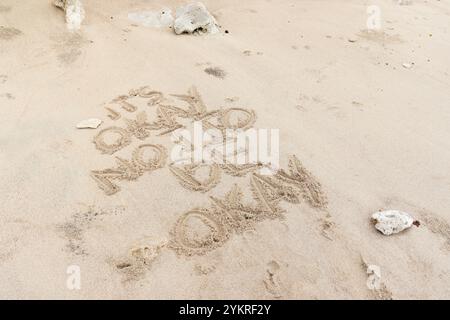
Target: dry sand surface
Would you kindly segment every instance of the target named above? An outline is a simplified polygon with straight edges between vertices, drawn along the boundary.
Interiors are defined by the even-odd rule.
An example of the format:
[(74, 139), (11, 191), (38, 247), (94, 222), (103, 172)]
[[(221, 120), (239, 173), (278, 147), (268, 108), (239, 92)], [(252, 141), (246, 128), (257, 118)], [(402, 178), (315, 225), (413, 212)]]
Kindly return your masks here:
[[(177, 7), (185, 1), (167, 0), (83, 1), (87, 16), (79, 32), (68, 32), (62, 12), (46, 0), (0, 0), (0, 298), (127, 299), (223, 299), (228, 298), (273, 299), (425, 299), (450, 297), (450, 24), (450, 0), (413, 1), (405, 6), (390, 0), (309, 0), (207, 0), (203, 1), (222, 27), (217, 35), (175, 35), (171, 29), (146, 27), (130, 21), (127, 13)], [(279, 128), (281, 164), (287, 175), (298, 173), (301, 193), (269, 204), (271, 211), (260, 208), (272, 185), (253, 172), (234, 172), (236, 168), (214, 167), (204, 181), (190, 179), (196, 172), (173, 170), (163, 153), (170, 153), (172, 142), (169, 135), (146, 134), (139, 126), (156, 120), (157, 105), (163, 98), (185, 107), (195, 93), (195, 86), (208, 110), (232, 110), (247, 114), (249, 126), (260, 128)], [(369, 220), (372, 213), (389, 209), (407, 211), (422, 225), (388, 237), (377, 232)], [(368, 290), (365, 263), (381, 266), (382, 289), (374, 291)], [(382, 30), (366, 32), (367, 6), (379, 5), (382, 15)], [(67, 280), (75, 265), (81, 269), (81, 289), (69, 290)], [(75, 124), (90, 117), (104, 120), (98, 129), (78, 130)], [(162, 128), (171, 131), (178, 125), (170, 111)], [(119, 97), (144, 86), (149, 86), (127, 102)], [(160, 158), (146, 163), (144, 153), (151, 152)], [(111, 145), (111, 134), (122, 139), (117, 146)], [(135, 128), (134, 134), (123, 133), (127, 125)], [(221, 113), (222, 121), (228, 122), (227, 114)], [(111, 185), (104, 178), (115, 177)]]

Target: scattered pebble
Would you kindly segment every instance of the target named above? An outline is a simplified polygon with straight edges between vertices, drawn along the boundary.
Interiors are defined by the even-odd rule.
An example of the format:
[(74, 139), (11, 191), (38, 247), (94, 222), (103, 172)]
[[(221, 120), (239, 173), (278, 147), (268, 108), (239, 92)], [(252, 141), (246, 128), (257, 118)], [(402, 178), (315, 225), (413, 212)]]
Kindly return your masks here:
[(216, 67), (209, 67), (205, 69), (204, 68), (204, 72), (208, 74), (218, 78), (223, 79), (226, 77), (226, 72), (220, 68)]
[(402, 66), (407, 69), (411, 69), (413, 67), (414, 63), (403, 63)]

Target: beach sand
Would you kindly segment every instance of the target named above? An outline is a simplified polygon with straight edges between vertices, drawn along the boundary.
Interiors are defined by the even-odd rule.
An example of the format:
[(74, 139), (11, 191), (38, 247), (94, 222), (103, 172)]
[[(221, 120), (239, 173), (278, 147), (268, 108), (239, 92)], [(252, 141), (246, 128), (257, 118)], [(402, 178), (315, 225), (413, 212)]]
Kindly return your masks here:
[[(295, 1), (291, 0), (207, 0), (203, 1), (222, 27), (217, 35), (177, 35), (169, 28), (150, 28), (129, 21), (128, 13), (177, 7), (186, 2), (177, 0), (83, 1), (87, 16), (79, 32), (69, 32), (65, 26), (63, 12), (46, 1), (1, 0), (0, 13), (0, 298), (13, 299), (438, 299), (450, 298), (450, 108), (450, 46), (449, 37), (450, 1), (413, 1), (407, 6), (391, 0), (358, 1), (352, 0)], [(156, 106), (148, 106), (146, 101), (162, 97), (177, 101), (171, 94), (186, 94), (195, 86), (208, 110), (235, 108), (254, 116), (253, 128), (280, 129), (280, 159), (282, 168), (287, 169), (289, 161), (302, 167), (303, 191), (296, 204), (282, 200), (271, 214), (249, 208), (250, 219), (228, 222), (213, 209), (214, 200), (228, 208), (237, 203), (240, 190), (245, 203), (255, 203), (255, 193), (266, 185), (252, 172), (236, 178), (220, 166), (211, 171), (210, 180), (200, 184), (179, 178), (170, 166), (171, 135), (130, 136), (121, 131), (144, 110), (151, 122), (156, 118)], [(388, 237), (377, 232), (369, 219), (374, 212), (390, 209), (409, 212), (422, 225)], [(141, 160), (143, 170), (114, 182), (117, 187), (101, 183), (109, 168), (117, 168), (116, 155), (124, 165)], [(381, 266), (383, 288), (374, 292), (368, 289), (365, 263)], [(367, 6), (376, 5), (381, 9), (381, 31), (367, 32)], [(102, 129), (124, 138), (118, 148), (102, 148)], [(97, 130), (79, 130), (75, 124), (90, 117), (104, 120)], [(125, 105), (115, 98), (146, 85), (148, 90)], [(146, 163), (142, 156), (146, 148), (161, 155), (159, 163)], [(79, 271), (80, 287), (71, 283), (72, 270)]]

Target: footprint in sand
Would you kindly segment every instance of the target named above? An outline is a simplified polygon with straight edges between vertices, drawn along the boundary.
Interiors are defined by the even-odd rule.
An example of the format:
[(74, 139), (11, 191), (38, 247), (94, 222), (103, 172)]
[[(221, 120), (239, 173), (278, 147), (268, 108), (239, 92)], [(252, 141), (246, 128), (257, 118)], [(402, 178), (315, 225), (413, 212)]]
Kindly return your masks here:
[(15, 98), (15, 96), (10, 93), (3, 93), (5, 94), (1, 94), (0, 97), (5, 98), (9, 100), (14, 100)]
[(259, 56), (263, 55), (263, 52), (259, 52), (259, 51), (255, 53), (250, 50), (246, 50), (242, 52), (244, 53), (243, 54), (246, 56), (251, 56), (255, 54)]
[(381, 44), (399, 43), (403, 42), (399, 35), (390, 35), (384, 32), (378, 31), (366, 30), (364, 30), (357, 34), (357, 36), (363, 39)]
[(11, 7), (9, 6), (0, 5), (0, 13), (5, 13), (11, 11)]
[(322, 236), (331, 241), (333, 241), (334, 240), (336, 235), (335, 232), (335, 224), (331, 219), (331, 217), (328, 213), (327, 216), (324, 218), (319, 219), (321, 231)]
[(167, 241), (162, 241), (156, 244), (152, 241), (148, 239), (141, 240), (130, 248), (126, 256), (117, 260), (112, 261), (113, 264), (116, 270), (124, 276), (124, 282), (136, 281), (144, 278), (146, 273), (151, 267), (156, 258), (159, 256), (162, 250), (167, 245)]
[(208, 262), (204, 262), (206, 263), (200, 263), (195, 265), (194, 269), (197, 274), (200, 275), (206, 275), (211, 273), (215, 271), (216, 270), (216, 266), (214, 263)]
[(450, 224), (446, 221), (438, 216), (427, 213), (422, 215), (422, 219), (424, 223), (425, 226), (432, 232), (438, 235), (444, 239), (445, 241), (443, 248), (446, 251), (450, 251)]
[(284, 290), (280, 281), (278, 274), (281, 267), (279, 263), (273, 260), (267, 264), (267, 266), (265, 278), (263, 282), (267, 291), (276, 298), (280, 298), (283, 296), (283, 292)]
[(314, 108), (315, 108), (323, 102), (321, 98), (318, 96), (309, 97), (309, 96), (302, 94), (300, 94), (298, 98), (298, 104), (295, 106), (298, 110), (303, 111), (308, 111)]
[(83, 46), (91, 42), (87, 40), (77, 33), (62, 33), (52, 39), (54, 43), (53, 48), (55, 49), (57, 58), (59, 62), (63, 65), (69, 65), (77, 61), (81, 57), (83, 52), (82, 50)]
[(16, 37), (22, 34), (22, 31), (13, 27), (8, 27), (0, 26), (0, 40), (7, 40), (5, 41), (11, 40)]

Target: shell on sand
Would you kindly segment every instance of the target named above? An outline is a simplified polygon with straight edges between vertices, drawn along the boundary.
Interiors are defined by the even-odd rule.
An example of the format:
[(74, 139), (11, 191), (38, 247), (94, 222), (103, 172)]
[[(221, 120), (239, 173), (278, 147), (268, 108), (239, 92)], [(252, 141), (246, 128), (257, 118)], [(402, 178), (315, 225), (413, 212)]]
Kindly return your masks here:
[(87, 129), (87, 128), (91, 129), (95, 129), (99, 127), (102, 122), (102, 120), (94, 118), (89, 118), (91, 119), (86, 119), (79, 122), (76, 126), (79, 129)]

